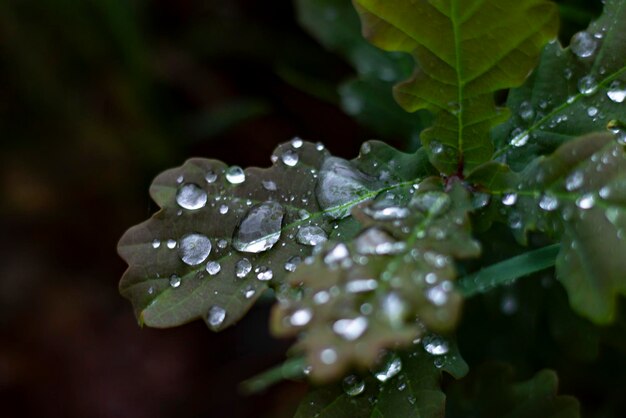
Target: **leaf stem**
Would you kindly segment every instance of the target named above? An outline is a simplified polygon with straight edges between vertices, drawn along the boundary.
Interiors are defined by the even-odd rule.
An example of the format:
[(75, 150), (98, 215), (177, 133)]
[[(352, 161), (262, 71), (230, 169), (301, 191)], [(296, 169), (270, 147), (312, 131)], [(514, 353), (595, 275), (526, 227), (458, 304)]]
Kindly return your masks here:
[(470, 297), (481, 293), (485, 293), (501, 285), (510, 283), (519, 278), (542, 270), (552, 266), (555, 264), (556, 257), (560, 249), (560, 244), (555, 244), (527, 252), (503, 261), (484, 268), (476, 272), (462, 278), (458, 282), (457, 288), (463, 296)]
[(305, 359), (302, 357), (295, 357), (287, 360), (281, 364), (257, 375), (245, 381), (240, 384), (240, 390), (245, 394), (257, 393), (264, 390), (273, 385), (285, 379), (294, 379), (304, 376)]

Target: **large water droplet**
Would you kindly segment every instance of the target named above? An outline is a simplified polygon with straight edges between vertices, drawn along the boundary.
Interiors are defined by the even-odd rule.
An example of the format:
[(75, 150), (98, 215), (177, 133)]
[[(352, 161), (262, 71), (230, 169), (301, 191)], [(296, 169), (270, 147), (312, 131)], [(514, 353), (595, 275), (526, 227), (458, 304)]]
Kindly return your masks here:
[(289, 150), (284, 151), (281, 157), (282, 162), (286, 165), (292, 167), (294, 166), (298, 163), (299, 159), (298, 153), (290, 149), (287, 149)]
[(227, 169), (225, 174), (226, 176), (227, 181), (232, 184), (239, 184), (244, 182), (245, 180), (245, 174), (242, 168), (238, 166), (232, 166)]
[(449, 345), (447, 341), (442, 337), (436, 334), (431, 334), (423, 338), (422, 343), (423, 347), (429, 354), (434, 355), (443, 355), (449, 352)]
[(211, 329), (216, 330), (223, 324), (226, 317), (226, 310), (219, 306), (212, 306), (209, 310), (207, 317), (207, 322)]
[(343, 159), (335, 157), (328, 157), (324, 161), (320, 170), (318, 181), (316, 187), (316, 196), (320, 207), (324, 210), (326, 215), (334, 219), (338, 219), (348, 216), (351, 208), (359, 202), (361, 197), (369, 191), (366, 185), (371, 183), (372, 179), (357, 170), (347, 161)]
[(292, 326), (300, 327), (305, 325), (309, 323), (313, 316), (312, 310), (307, 308), (303, 308), (295, 311), (290, 317), (289, 321)]
[(402, 363), (399, 357), (393, 356), (390, 358), (381, 365), (381, 367), (374, 372), (374, 376), (381, 382), (385, 382), (390, 379), (397, 375), (402, 369)]
[(179, 254), (183, 262), (188, 265), (194, 266), (200, 264), (206, 260), (211, 251), (212, 247), (210, 239), (201, 234), (194, 233), (184, 236), (180, 241), (179, 250)]
[(221, 266), (219, 262), (215, 261), (212, 261), (208, 263), (206, 267), (206, 271), (211, 275), (215, 275), (219, 273), (221, 269)]
[(367, 255), (374, 254), (382, 255), (385, 254), (394, 254), (403, 251), (406, 243), (398, 242), (385, 231), (376, 227), (371, 227), (362, 232), (355, 240), (355, 247), (358, 253)]
[(235, 263), (235, 273), (238, 278), (242, 278), (249, 274), (252, 269), (252, 265), (250, 261), (246, 258), (243, 258)]
[(570, 42), (570, 48), (573, 53), (579, 57), (584, 58), (589, 57), (593, 55), (597, 47), (597, 40), (589, 33), (585, 31), (582, 31), (575, 34), (572, 38)]
[(240, 222), (235, 231), (232, 243), (233, 247), (239, 251), (251, 253), (257, 253), (268, 250), (279, 240), (281, 233), (281, 225), (284, 214), (284, 210), (282, 206), (275, 202), (269, 201), (252, 207), (246, 215)]
[(176, 197), (176, 201), (178, 205), (185, 209), (191, 210), (195, 210), (203, 208), (206, 204), (208, 199), (207, 193), (201, 188), (195, 184), (189, 183), (181, 186), (178, 190)]
[(304, 245), (315, 246), (319, 244), (323, 243), (327, 241), (327, 235), (321, 227), (317, 226), (306, 226), (299, 229), (296, 238), (297, 242)]
[(365, 384), (364, 380), (359, 377), (355, 375), (349, 375), (343, 379), (342, 383), (342, 387), (344, 391), (347, 395), (352, 397), (361, 394), (365, 388)]
[(336, 334), (349, 341), (353, 341), (357, 339), (366, 331), (368, 324), (367, 318), (361, 316), (353, 319), (341, 319), (334, 322), (333, 326), (333, 330)]
[(620, 103), (624, 102), (626, 98), (626, 87), (619, 81), (615, 79), (610, 85), (607, 91), (607, 95), (613, 102)]

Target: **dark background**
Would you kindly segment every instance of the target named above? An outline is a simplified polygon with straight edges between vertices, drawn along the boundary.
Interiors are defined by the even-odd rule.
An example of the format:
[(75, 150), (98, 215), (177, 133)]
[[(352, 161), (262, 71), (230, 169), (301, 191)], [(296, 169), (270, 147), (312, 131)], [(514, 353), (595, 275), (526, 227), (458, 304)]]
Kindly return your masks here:
[[(236, 327), (215, 335), (199, 322), (169, 330), (139, 329), (129, 303), (117, 294), (117, 284), (126, 266), (116, 254), (116, 243), (126, 228), (148, 218), (155, 209), (146, 192), (154, 175), (193, 156), (217, 158), (229, 164), (267, 166), (273, 146), (297, 136), (324, 143), (336, 155), (353, 158), (360, 143), (376, 134), (360, 127), (338, 108), (337, 84), (354, 73), (347, 63), (322, 48), (298, 26), (290, 0), (1, 0), (0, 5), (0, 367), (0, 414), (4, 417), (179, 417), (290, 417), (306, 387), (295, 383), (280, 384), (262, 395), (240, 396), (237, 383), (281, 361), (290, 342), (273, 340), (267, 332), (268, 306), (261, 304)], [(586, 14), (565, 29), (566, 39), (589, 18)]]

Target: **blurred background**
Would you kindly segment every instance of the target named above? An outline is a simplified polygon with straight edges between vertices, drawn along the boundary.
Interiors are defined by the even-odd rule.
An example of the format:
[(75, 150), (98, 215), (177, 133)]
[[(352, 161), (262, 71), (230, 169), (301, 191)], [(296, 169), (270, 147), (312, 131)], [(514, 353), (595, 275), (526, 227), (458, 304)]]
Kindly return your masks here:
[[(280, 384), (262, 395), (240, 396), (236, 385), (241, 381), (281, 361), (289, 342), (273, 340), (267, 332), (268, 306), (260, 305), (236, 327), (215, 335), (199, 322), (169, 330), (139, 329), (129, 304), (117, 294), (117, 284), (126, 266), (116, 254), (116, 244), (125, 229), (149, 217), (156, 210), (147, 193), (151, 179), (160, 172), (194, 156), (217, 158), (229, 164), (267, 166), (273, 147), (296, 136), (325, 143), (332, 153), (353, 159), (361, 142), (383, 133), (386, 141), (408, 149), (417, 147), (420, 124), (390, 119), (386, 126), (366, 127), (351, 117), (358, 102), (340, 94), (336, 86), (356, 73), (350, 61), (327, 51), (299, 26), (290, 0), (5, 0), (0, 1), (0, 334), (0, 405), (3, 417), (290, 417), (306, 387), (302, 384)], [(565, 39), (600, 9), (590, 5), (565, 30)], [(382, 80), (389, 83), (411, 71), (410, 67)]]

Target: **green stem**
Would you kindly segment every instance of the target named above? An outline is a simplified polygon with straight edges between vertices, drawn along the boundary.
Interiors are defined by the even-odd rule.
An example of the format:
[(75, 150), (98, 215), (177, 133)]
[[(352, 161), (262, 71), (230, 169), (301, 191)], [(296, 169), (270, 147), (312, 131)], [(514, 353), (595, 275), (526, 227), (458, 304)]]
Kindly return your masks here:
[(555, 264), (556, 257), (560, 248), (560, 244), (553, 244), (536, 250), (530, 251), (484, 268), (474, 273), (462, 278), (457, 282), (459, 291), (466, 297), (470, 297), (480, 293), (485, 293), (490, 290), (501, 285), (509, 283), (519, 278), (542, 270), (551, 267)]
[(259, 392), (285, 379), (292, 379), (304, 377), (304, 369), (306, 365), (305, 359), (301, 357), (296, 357), (287, 360), (283, 363), (257, 375), (241, 383), (240, 386), (241, 391), (246, 394), (250, 394)]

